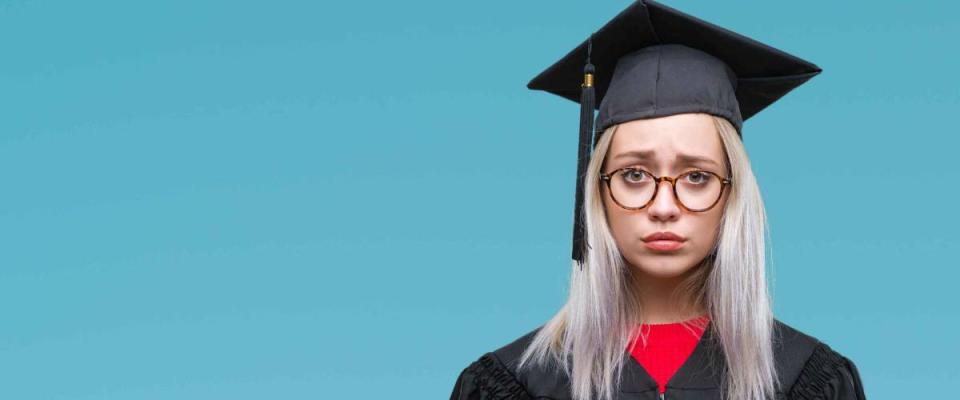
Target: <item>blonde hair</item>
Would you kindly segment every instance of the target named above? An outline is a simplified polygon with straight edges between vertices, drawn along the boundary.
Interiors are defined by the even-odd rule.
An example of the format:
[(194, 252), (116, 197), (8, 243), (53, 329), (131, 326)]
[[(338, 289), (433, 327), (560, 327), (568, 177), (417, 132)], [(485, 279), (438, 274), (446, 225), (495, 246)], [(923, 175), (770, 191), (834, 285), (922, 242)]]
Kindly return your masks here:
[[(714, 249), (681, 286), (677, 293), (709, 312), (712, 332), (721, 345), (727, 365), (723, 375), (724, 389), (728, 399), (747, 400), (763, 400), (773, 398), (779, 384), (773, 353), (772, 340), (774, 319), (765, 276), (765, 236), (768, 232), (763, 202), (743, 144), (733, 125), (724, 118), (711, 115), (723, 144), (732, 183), (720, 222), (720, 229)], [(573, 260), (567, 302), (537, 333), (519, 360), (518, 369), (532, 368), (533, 364), (561, 366), (569, 381), (573, 400), (610, 399), (620, 385), (619, 378), (626, 359), (626, 347), (635, 336), (643, 311), (634, 291), (633, 277), (614, 240), (607, 222), (598, 177), (617, 125), (606, 130), (597, 142), (585, 178), (584, 216), (589, 245), (582, 268)]]

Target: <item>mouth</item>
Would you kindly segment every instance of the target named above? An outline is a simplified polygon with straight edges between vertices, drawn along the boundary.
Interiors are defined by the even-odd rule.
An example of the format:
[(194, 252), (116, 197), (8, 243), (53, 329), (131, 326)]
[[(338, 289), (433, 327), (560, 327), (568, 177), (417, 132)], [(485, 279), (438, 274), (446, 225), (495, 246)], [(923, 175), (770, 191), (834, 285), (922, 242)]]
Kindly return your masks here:
[(684, 246), (684, 242), (676, 240), (651, 240), (644, 242), (645, 246), (650, 249), (660, 251), (674, 251), (678, 250)]
[(666, 231), (662, 231), (660, 232), (656, 232), (648, 235), (643, 238), (644, 242), (659, 241), (673, 241), (682, 242), (686, 240), (686, 238), (672, 232)]
[(651, 233), (643, 238), (645, 246), (649, 249), (659, 251), (675, 251), (683, 247), (686, 240), (686, 238), (672, 232), (666, 231)]

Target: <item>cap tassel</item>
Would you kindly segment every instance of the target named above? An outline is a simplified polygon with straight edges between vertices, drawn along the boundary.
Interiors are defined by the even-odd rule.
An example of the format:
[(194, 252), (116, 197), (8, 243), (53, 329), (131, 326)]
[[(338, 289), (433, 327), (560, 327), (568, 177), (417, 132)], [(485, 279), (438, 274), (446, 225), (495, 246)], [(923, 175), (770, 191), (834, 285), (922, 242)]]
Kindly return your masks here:
[(586, 64), (584, 68), (584, 79), (581, 86), (580, 109), (580, 121), (575, 205), (572, 258), (578, 262), (581, 272), (583, 267), (584, 259), (589, 244), (586, 239), (586, 228), (583, 214), (584, 192), (584, 182), (586, 171), (590, 158), (594, 127), (595, 94), (593, 81), (594, 75), (594, 66), (590, 61), (590, 56), (592, 52), (592, 34), (588, 41), (588, 48)]

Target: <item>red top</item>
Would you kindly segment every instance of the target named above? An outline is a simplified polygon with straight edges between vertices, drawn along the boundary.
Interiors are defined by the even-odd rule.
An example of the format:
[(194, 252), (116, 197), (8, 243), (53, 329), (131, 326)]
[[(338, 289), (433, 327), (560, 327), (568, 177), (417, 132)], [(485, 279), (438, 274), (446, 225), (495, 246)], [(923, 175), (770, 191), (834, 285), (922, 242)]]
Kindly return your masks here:
[[(658, 384), (660, 393), (665, 392), (665, 386), (668, 381), (683, 364), (688, 357), (693, 351), (703, 333), (703, 329), (692, 325), (693, 332), (684, 327), (682, 322), (662, 324), (641, 324), (640, 328), (647, 335), (646, 348), (638, 335), (628, 346), (628, 349), (636, 361), (640, 363), (647, 372)], [(709, 316), (705, 315), (687, 321), (694, 322), (698, 320), (709, 321)]]

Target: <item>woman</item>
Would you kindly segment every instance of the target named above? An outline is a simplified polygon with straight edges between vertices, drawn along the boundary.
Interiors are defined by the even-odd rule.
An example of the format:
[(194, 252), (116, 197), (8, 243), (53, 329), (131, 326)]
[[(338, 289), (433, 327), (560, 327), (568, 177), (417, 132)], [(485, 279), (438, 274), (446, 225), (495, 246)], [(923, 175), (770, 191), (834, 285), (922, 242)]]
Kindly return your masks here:
[[(865, 399), (859, 373), (853, 362), (822, 342), (773, 318), (766, 282), (764, 240), (766, 225), (763, 203), (741, 139), (742, 122), (821, 71), (815, 65), (652, 1), (638, 1), (527, 85), (576, 100), (567, 81), (578, 59), (587, 59), (579, 101), (582, 107), (572, 276), (568, 301), (550, 321), (496, 350), (484, 354), (460, 373), (450, 399), (750, 399)], [(600, 98), (592, 156), (589, 151), (593, 127), (594, 93)]]

